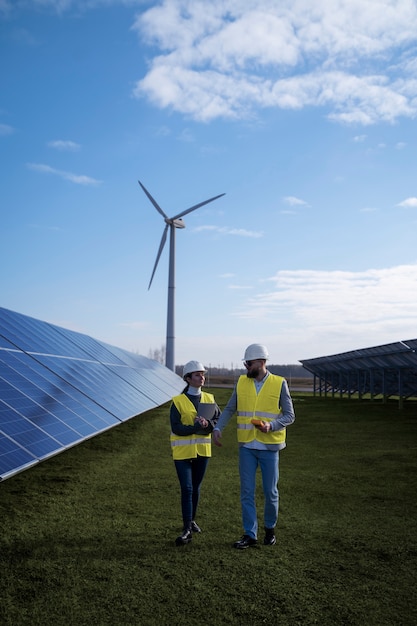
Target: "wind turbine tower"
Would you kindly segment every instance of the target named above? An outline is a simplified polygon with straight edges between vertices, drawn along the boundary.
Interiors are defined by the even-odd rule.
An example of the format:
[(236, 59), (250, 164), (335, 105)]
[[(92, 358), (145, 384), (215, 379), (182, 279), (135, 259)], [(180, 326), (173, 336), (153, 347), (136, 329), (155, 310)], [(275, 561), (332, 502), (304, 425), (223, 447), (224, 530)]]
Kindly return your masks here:
[(149, 290), (164, 247), (166, 242), (168, 230), (170, 231), (169, 270), (168, 289), (168, 293), (166, 343), (166, 365), (170, 370), (175, 371), (175, 336), (174, 332), (175, 326), (175, 230), (185, 228), (185, 224), (181, 217), (225, 195), (224, 193), (211, 198), (195, 205), (170, 218), (166, 214), (140, 181), (138, 181), (142, 189), (155, 208), (164, 219), (165, 225), (152, 273), (148, 287)]

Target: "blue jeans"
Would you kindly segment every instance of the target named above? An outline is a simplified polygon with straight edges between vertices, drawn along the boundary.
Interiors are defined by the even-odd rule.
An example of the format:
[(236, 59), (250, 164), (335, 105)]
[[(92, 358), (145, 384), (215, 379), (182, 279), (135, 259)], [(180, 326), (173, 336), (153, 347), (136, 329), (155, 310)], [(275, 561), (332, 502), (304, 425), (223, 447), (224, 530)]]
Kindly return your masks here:
[(245, 534), (253, 538), (257, 539), (258, 525), (255, 500), (256, 472), (259, 465), (261, 470), (263, 491), (265, 500), (264, 505), (264, 524), (265, 528), (274, 528), (277, 522), (278, 517), (279, 495), (278, 490), (279, 466), (279, 451), (269, 451), (252, 449), (242, 446), (240, 446), (239, 453), (240, 493), (242, 512), (242, 521)]
[(207, 468), (209, 457), (197, 456), (196, 458), (183, 460), (175, 460), (174, 462), (180, 484), (181, 492), (181, 503), (182, 515), (184, 527), (188, 526), (192, 520), (195, 520), (200, 494), (200, 487)]

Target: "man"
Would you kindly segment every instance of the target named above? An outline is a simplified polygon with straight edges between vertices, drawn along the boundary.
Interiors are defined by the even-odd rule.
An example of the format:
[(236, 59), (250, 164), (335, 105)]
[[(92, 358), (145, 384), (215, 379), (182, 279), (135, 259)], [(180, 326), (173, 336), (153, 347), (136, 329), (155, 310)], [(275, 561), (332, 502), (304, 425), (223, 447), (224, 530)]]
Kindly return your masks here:
[(244, 549), (257, 544), (258, 526), (255, 498), (256, 470), (260, 466), (265, 501), (264, 508), (264, 526), (265, 530), (264, 545), (272, 546), (276, 543), (275, 528), (277, 522), (279, 497), (278, 489), (279, 467), (279, 451), (285, 448), (286, 427), (294, 422), (295, 416), (292, 402), (287, 383), (282, 377), (270, 373), (266, 368), (266, 362), (269, 357), (267, 348), (260, 344), (252, 344), (247, 347), (244, 357), (244, 363), (248, 374), (240, 376), (234, 391), (227, 405), (224, 409), (213, 432), (214, 444), (221, 447), (222, 431), (237, 410), (237, 435), (239, 447), (240, 494), (244, 535), (232, 545), (238, 549)]

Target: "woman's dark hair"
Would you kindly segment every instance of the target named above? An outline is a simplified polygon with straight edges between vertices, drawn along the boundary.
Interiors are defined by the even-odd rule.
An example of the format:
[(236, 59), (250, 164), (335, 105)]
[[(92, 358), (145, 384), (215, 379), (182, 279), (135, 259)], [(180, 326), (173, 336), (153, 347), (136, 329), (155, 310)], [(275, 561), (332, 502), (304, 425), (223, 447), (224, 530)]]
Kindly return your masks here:
[[(189, 383), (187, 381), (187, 384), (185, 388), (183, 389), (182, 393), (186, 393), (188, 391), (189, 387)], [(184, 378), (185, 382), (186, 381), (191, 378), (191, 374), (186, 374)]]

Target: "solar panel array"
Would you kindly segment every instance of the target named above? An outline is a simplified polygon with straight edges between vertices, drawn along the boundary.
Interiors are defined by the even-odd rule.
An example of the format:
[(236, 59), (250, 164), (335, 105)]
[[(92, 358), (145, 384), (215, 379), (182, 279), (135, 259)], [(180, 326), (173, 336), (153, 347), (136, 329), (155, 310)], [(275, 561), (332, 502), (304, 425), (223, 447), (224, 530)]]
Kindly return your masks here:
[(417, 338), (333, 355), (304, 360), (300, 361), (306, 369), (319, 378), (319, 390), (352, 394), (350, 393), (369, 394), (373, 397), (380, 394), (385, 397), (398, 396), (401, 400), (417, 396)]
[(183, 389), (184, 384), (181, 378), (164, 366), (150, 359), (104, 343), (89, 336), (50, 324), (0, 307), (0, 480), (3, 480), (85, 440), (168, 401)]

